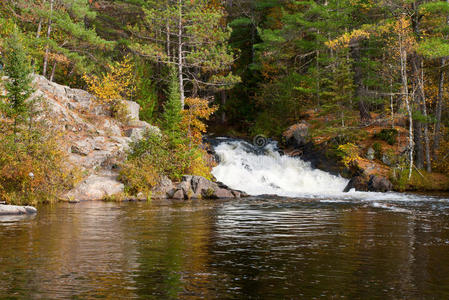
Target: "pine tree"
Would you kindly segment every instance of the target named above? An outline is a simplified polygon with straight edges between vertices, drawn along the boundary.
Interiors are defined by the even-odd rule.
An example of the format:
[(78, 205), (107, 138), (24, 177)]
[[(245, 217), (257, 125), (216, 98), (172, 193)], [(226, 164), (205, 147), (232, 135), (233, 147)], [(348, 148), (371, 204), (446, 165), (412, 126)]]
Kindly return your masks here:
[(209, 5), (208, 1), (200, 0), (185, 1), (179, 0), (166, 0), (164, 1), (149, 1), (141, 8), (145, 16), (143, 25), (128, 28), (136, 37), (130, 47), (142, 56), (150, 59), (156, 63), (161, 63), (167, 66), (175, 65), (178, 71), (179, 91), (180, 102), (183, 107), (186, 94), (185, 88), (190, 88), (190, 95), (195, 98), (200, 90), (219, 90), (231, 86), (241, 79), (229, 72), (234, 61), (234, 53), (227, 43), (231, 33), (231, 29), (223, 24), (225, 14), (223, 8)]
[(32, 81), (31, 73), (32, 69), (28, 58), (22, 43), (19, 38), (17, 33), (15, 33), (8, 39), (6, 48), (7, 50), (4, 61), (4, 73), (8, 78), (5, 83), (6, 95), (6, 100), (2, 105), (2, 107), (7, 116), (14, 120), (14, 133), (16, 133), (16, 128), (18, 123), (26, 119), (29, 113), (30, 106), (27, 100), (34, 91), (31, 85)]

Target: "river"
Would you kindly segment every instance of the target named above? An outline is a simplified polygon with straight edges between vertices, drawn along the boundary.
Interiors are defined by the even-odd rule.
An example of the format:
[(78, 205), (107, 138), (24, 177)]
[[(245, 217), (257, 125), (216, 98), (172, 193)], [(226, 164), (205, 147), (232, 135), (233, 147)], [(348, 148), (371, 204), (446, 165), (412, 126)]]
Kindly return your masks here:
[(107, 298), (148, 299), (286, 299), (342, 298), (385, 299), (409, 299), (414, 298), (449, 299), (449, 200), (437, 197), (413, 197), (409, 200), (361, 200), (305, 199), (266, 197), (256, 197), (234, 201), (209, 201), (122, 203), (91, 202), (40, 206), (38, 214), (32, 217), (0, 217), (0, 298), (81, 299)]

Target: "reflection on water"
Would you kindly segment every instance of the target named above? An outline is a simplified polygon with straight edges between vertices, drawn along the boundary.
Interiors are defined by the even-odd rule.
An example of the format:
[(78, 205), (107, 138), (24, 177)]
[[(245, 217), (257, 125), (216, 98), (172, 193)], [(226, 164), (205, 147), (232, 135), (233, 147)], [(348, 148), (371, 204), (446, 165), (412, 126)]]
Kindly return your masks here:
[(94, 202), (40, 207), (36, 217), (4, 219), (0, 217), (0, 297), (53, 299), (132, 298), (148, 299), (299, 298), (428, 298), (449, 299), (449, 201), (436, 198), (423, 201), (395, 201), (309, 200), (253, 198), (237, 201), (222, 202), (154, 203), (110, 203)]

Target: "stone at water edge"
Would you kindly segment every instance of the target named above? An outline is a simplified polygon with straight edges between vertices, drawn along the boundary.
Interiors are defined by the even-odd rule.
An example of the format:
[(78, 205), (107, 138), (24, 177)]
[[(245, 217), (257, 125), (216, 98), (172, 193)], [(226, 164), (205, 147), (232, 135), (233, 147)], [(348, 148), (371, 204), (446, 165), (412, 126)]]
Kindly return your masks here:
[(388, 192), (393, 190), (393, 186), (391, 182), (387, 178), (379, 176), (373, 175), (369, 177), (361, 175), (357, 175), (352, 178), (347, 185), (344, 190), (344, 192), (348, 192), (352, 189), (359, 191), (382, 192)]
[(37, 213), (37, 209), (35, 207), (29, 206), (24, 206), (8, 205), (0, 204), (0, 215), (18, 215), (33, 214)]
[(115, 195), (120, 195), (124, 193), (124, 184), (118, 181), (118, 174), (109, 174), (107, 175), (91, 175), (73, 189), (66, 194), (65, 198), (70, 201), (82, 201), (99, 200), (103, 200), (108, 197), (111, 197)]
[(368, 189), (369, 191), (378, 192), (387, 192), (393, 190), (393, 186), (392, 184), (387, 178), (373, 175), (371, 175), (369, 180), (368, 183)]

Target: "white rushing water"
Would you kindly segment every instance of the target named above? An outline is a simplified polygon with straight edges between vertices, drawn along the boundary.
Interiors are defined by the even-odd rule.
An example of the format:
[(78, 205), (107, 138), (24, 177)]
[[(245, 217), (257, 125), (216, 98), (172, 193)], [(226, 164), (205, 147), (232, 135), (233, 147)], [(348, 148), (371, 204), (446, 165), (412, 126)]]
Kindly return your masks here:
[(274, 194), (281, 196), (293, 197), (308, 194), (333, 194), (342, 192), (348, 182), (348, 180), (317, 169), (312, 169), (309, 163), (305, 162), (300, 159), (282, 155), (277, 152), (274, 144), (268, 144), (264, 149), (260, 149), (261, 153), (256, 152), (257, 148), (246, 142), (242, 141), (234, 141), (225, 140), (215, 147), (215, 151), (219, 158), (220, 164), (213, 169), (213, 175), (219, 180), (232, 188), (244, 191), (251, 195)]
[(300, 159), (282, 155), (277, 151), (275, 143), (270, 143), (262, 149), (240, 140), (231, 140), (223, 138), (218, 145), (213, 148), (219, 159), (219, 165), (214, 168), (212, 172), (216, 179), (234, 189), (240, 190), (254, 196), (266, 194), (273, 194), (286, 197), (315, 198), (324, 201), (342, 202), (354, 200), (368, 202), (372, 205), (381, 208), (385, 208), (376, 201), (392, 201), (396, 202), (411, 201), (425, 201), (429, 200), (448, 201), (448, 199), (437, 199), (433, 197), (399, 193), (357, 192), (353, 190), (347, 193), (343, 192), (349, 180), (311, 167), (310, 164)]

